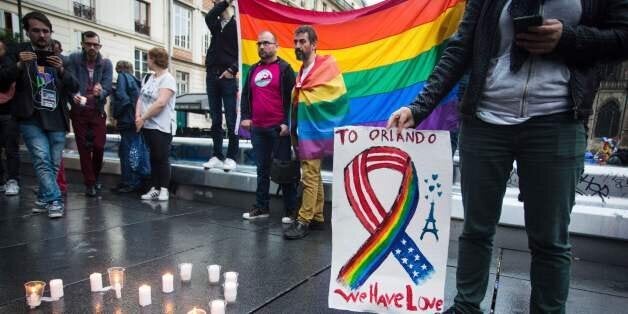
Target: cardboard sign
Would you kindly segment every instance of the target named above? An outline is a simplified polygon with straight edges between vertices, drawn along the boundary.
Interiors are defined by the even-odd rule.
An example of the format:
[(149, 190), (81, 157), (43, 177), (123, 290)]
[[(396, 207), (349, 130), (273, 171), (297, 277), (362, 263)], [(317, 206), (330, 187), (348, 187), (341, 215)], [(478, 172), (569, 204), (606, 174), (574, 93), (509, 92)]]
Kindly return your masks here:
[(434, 131), (404, 130), (399, 134), (393, 129), (365, 127), (336, 128), (334, 142), (334, 173), (332, 211), (332, 264), (329, 297), (329, 308), (355, 311), (385, 313), (439, 313), (444, 311), (444, 293), (450, 224), (451, 190), (453, 170), (449, 132)]

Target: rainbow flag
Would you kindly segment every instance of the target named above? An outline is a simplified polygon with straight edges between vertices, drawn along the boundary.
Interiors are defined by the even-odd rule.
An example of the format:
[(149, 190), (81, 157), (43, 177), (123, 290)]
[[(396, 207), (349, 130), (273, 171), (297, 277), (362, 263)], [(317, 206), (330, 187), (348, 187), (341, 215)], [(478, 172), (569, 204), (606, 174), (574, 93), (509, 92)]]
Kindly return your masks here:
[[(242, 74), (246, 74), (251, 65), (259, 60), (256, 44), (258, 33), (263, 30), (269, 30), (276, 34), (279, 47), (278, 55), (292, 65), (297, 72), (302, 64), (296, 60), (293, 47), (294, 30), (301, 24), (312, 24), (318, 33), (317, 54), (322, 55), (331, 55), (337, 60), (347, 88), (348, 108), (342, 125), (384, 125), (391, 113), (400, 107), (409, 104), (421, 90), (434, 67), (447, 41), (456, 31), (465, 7), (465, 0), (389, 0), (362, 9), (340, 12), (318, 12), (285, 6), (268, 0), (238, 0), (241, 37)], [(455, 106), (453, 92), (440, 106)], [(443, 112), (452, 111), (439, 109)]]

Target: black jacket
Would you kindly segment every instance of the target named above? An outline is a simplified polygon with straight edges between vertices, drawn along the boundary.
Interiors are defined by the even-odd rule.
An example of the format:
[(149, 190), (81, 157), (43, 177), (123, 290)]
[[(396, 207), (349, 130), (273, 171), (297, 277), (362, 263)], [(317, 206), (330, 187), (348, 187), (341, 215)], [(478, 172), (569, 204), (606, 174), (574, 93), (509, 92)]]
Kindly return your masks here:
[[(296, 78), (295, 73), (291, 66), (284, 60), (278, 57), (276, 62), (279, 63), (280, 73), (280, 88), (282, 96), (284, 115), (284, 124), (289, 126), (291, 100), (293, 87), (294, 87)], [(242, 91), (241, 104), (241, 120), (247, 120), (251, 119), (252, 109), (251, 89), (250, 85), (251, 77), (258, 65), (260, 65), (261, 61), (251, 66), (244, 82), (244, 87)]]
[[(34, 107), (32, 87), (34, 83), (30, 80), (36, 75), (33, 73), (29, 73), (28, 70), (35, 71), (35, 65), (32, 63), (23, 65), (22, 69), (18, 69), (17, 62), (19, 59), (19, 52), (26, 51), (33, 51), (31, 43), (23, 43), (12, 47), (5, 57), (9, 59), (8, 66), (0, 68), (0, 82), (4, 83), (11, 82), (16, 82), (16, 87), (15, 94), (12, 100), (11, 107), (12, 115), (19, 120), (27, 120), (31, 119), (36, 115), (36, 111)], [(69, 109), (67, 105), (69, 99), (73, 94), (77, 93), (79, 88), (78, 83), (70, 71), (65, 70), (61, 76), (56, 70), (54, 72), (57, 100), (57, 105), (61, 108), (65, 121), (66, 131), (69, 131)], [(45, 129), (47, 127), (41, 126)]]
[(237, 27), (234, 15), (222, 29), (221, 25), (221, 14), (226, 10), (229, 5), (226, 0), (218, 3), (209, 11), (205, 17), (205, 22), (211, 33), (211, 42), (206, 54), (206, 66), (208, 75), (215, 71), (221, 71), (228, 70), (235, 75), (238, 71), (238, 44)]
[[(470, 71), (470, 79), (460, 106), (461, 113), (466, 117), (474, 115), (482, 94), (489, 67), (490, 60), (497, 54), (499, 44), (498, 31), (499, 16), (507, 0), (469, 0), (457, 33), (449, 42), (423, 90), (409, 106), (417, 124), (426, 118), (463, 75), (466, 71)], [(575, 118), (586, 120), (591, 113), (593, 101), (599, 84), (597, 69), (599, 63), (624, 59), (628, 58), (628, 0), (581, 0), (583, 9), (581, 23), (576, 26), (564, 25), (562, 36), (553, 54), (563, 59), (570, 71), (571, 77), (569, 82), (570, 100)]]

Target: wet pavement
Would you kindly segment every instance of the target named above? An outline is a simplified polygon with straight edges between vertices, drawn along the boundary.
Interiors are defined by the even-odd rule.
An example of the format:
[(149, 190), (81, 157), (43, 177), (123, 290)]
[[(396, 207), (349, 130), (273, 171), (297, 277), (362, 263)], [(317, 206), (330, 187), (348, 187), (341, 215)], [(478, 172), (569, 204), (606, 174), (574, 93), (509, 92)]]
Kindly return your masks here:
[[(282, 238), (281, 212), (273, 210), (269, 219), (251, 222), (242, 220), (243, 204), (252, 203), (253, 194), (225, 191), (220, 204), (176, 199), (163, 203), (143, 202), (133, 195), (119, 195), (103, 190), (99, 198), (86, 198), (79, 184), (70, 186), (65, 218), (54, 220), (30, 213), (35, 199), (33, 177), (25, 179), (20, 197), (0, 197), (0, 313), (186, 313), (194, 307), (208, 309), (208, 301), (222, 296), (220, 285), (209, 285), (206, 265), (221, 264), (223, 269), (240, 272), (237, 302), (228, 306), (227, 313), (332, 313), (327, 307), (327, 292), (329, 283), (331, 254), (331, 225), (327, 225), (324, 231), (314, 231), (303, 240), (287, 241)], [(624, 313), (628, 307), (628, 242), (573, 236), (575, 258), (567, 313)], [(492, 298), (496, 266), (492, 267), (490, 287), (482, 307), (487, 311), (493, 306), (496, 313), (527, 313), (529, 293), (529, 257), (524, 230), (501, 226), (496, 239), (495, 261), (502, 259), (501, 279), (495, 303)], [(31, 280), (49, 281), (56, 278), (63, 279), (66, 294), (60, 301), (43, 303), (39, 308), (29, 311), (25, 303), (23, 284)], [(113, 292), (90, 293), (89, 274), (96, 272), (104, 273), (111, 266), (127, 267), (122, 299), (116, 299)], [(454, 296), (457, 244), (461, 221), (452, 221), (450, 251), (446, 288), (446, 304), (450, 304)], [(138, 287), (143, 284), (152, 286), (152, 305), (142, 308), (138, 305)], [(178, 281), (177, 265), (183, 262), (193, 263), (192, 280), (187, 284)], [(168, 294), (161, 293), (161, 276), (167, 272), (175, 273), (175, 292)], [(107, 285), (105, 274), (102, 282)]]

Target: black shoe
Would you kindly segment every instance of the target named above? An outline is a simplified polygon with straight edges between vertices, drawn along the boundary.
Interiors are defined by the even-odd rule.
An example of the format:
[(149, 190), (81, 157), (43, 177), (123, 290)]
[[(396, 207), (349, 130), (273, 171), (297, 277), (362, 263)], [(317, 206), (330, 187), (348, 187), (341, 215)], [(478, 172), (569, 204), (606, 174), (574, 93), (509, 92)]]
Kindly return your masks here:
[(325, 229), (325, 225), (324, 222), (320, 221), (311, 221), (309, 225), (309, 229), (312, 230), (319, 230), (317, 231), (323, 230)]
[(268, 218), (269, 216), (269, 209), (263, 209), (255, 207), (254, 207), (248, 212), (246, 212), (242, 214), (243, 219), (249, 220), (253, 220), (261, 218)]
[(309, 225), (306, 223), (296, 220), (288, 229), (284, 231), (284, 237), (291, 240), (295, 239), (299, 239), (303, 238), (309, 234)]
[(100, 189), (101, 191), (103, 187), (102, 183), (98, 182), (96, 182), (95, 186), (94, 184), (95, 189), (100, 191)]
[(460, 312), (456, 312), (453, 306), (441, 313), (442, 314), (456, 314)]
[(95, 186), (87, 186), (85, 192), (86, 196), (91, 197), (95, 197), (97, 196), (97, 192)]

